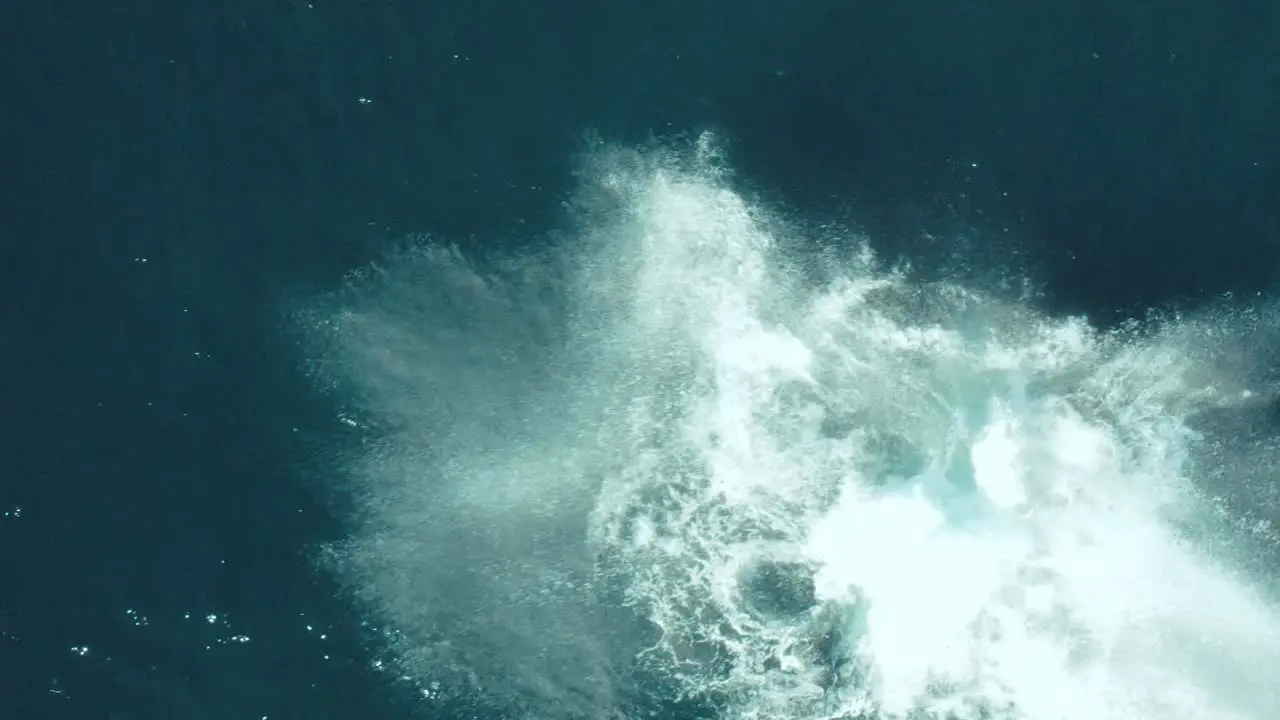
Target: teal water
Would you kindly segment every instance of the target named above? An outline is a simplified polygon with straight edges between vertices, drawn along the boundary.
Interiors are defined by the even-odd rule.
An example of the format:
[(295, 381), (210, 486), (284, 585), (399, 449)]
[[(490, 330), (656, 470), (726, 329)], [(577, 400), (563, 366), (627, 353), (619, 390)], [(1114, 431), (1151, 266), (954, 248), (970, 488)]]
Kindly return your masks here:
[[(1031, 367), (1021, 411), (1043, 420), (1060, 397), (1126, 452), (1155, 452), (1134, 440), (1151, 426), (1119, 417), (1115, 402), (1155, 402), (1204, 441), (1160, 445), (1191, 463), (1180, 476), (1252, 528), (1271, 508), (1268, 336), (1269, 301), (1280, 244), (1273, 202), (1279, 188), (1274, 9), (1209, 3), (1069, 7), (810, 4), (798, 9), (691, 2), (601, 8), (571, 3), (289, 3), (65, 8), (16, 3), (0, 8), (0, 402), (6, 421), (0, 448), (0, 671), (13, 717), (407, 717), (534, 707), (559, 691), (600, 702), (575, 645), (537, 632), (511, 634), (578, 680), (514, 698), (505, 686), (451, 700), (431, 694), (436, 666), (399, 663), (433, 609), (405, 621), (389, 576), (431, 595), (434, 572), (389, 551), (352, 576), (328, 563), (330, 549), (356, 546), (410, 516), (377, 514), (386, 485), (352, 482), (381, 453), (402, 463), (405, 417), (377, 418), (389, 405), (362, 383), (404, 398), (442, 387), (413, 408), (449, 406), (458, 422), (489, 427), (488, 463), (544, 461), (547, 438), (518, 443), (520, 423), (558, 439), (575, 422), (620, 441), (636, 430), (599, 419), (598, 407), (632, 406), (637, 386), (653, 383), (650, 452), (687, 442), (674, 428), (716, 397), (705, 385), (753, 343), (740, 321), (794, 337), (764, 365), (796, 374), (803, 348), (814, 355), (799, 386), (763, 378), (759, 430), (785, 448), (859, 440), (894, 457), (874, 463), (900, 489), (929, 467), (927, 494), (954, 524), (989, 519), (982, 501), (943, 502), (953, 479), (973, 487), (1000, 445), (986, 436), (1021, 381), (978, 366), (973, 343), (995, 326), (991, 347), (1028, 349), (1030, 327), (1060, 333), (1073, 316), (1088, 319), (1069, 369)], [(593, 132), (615, 148), (685, 148), (706, 129), (720, 137), (729, 191), (761, 220), (734, 237), (769, 235), (784, 246), (759, 264), (763, 307), (735, 320), (713, 312), (721, 269), (695, 253), (649, 274), (654, 338), (640, 351), (605, 334), (632, 327), (549, 279), (621, 283), (610, 302), (638, 302), (636, 232), (611, 212), (697, 237), (713, 212), (696, 191), (639, 206), (636, 193), (600, 192), (591, 217), (564, 208), (596, 187), (582, 176)], [(611, 568), (608, 603), (583, 610), (573, 592), (551, 598), (560, 613), (620, 635), (596, 649), (610, 658), (653, 640), (652, 608), (611, 614), (630, 597), (666, 598), (698, 564), (659, 563), (612, 538), (670, 522), (650, 501), (665, 490), (622, 473), (609, 506), (598, 492), (571, 493), (582, 527), (545, 515), (536, 537), (593, 549), (573, 573)], [(814, 306), (843, 280), (874, 277), (849, 257), (865, 241), (886, 265), (908, 258), (917, 278), (868, 305), (888, 320), (880, 339), (940, 320), (970, 346), (928, 373), (912, 360), (870, 386), (941, 387), (939, 406), (845, 398), (844, 339), (825, 346)], [(832, 565), (788, 591), (753, 588), (774, 571), (703, 537), (721, 522), (791, 539), (777, 570), (819, 564), (819, 493), (792, 488), (778, 517), (700, 516), (675, 538), (720, 563), (744, 562), (746, 605), (694, 593), (698, 613), (765, 606), (785, 615), (820, 611), (805, 598), (847, 581), (888, 598), (907, 591), (867, 564)], [(678, 673), (655, 657), (609, 707), (708, 708), (727, 714), (791, 661), (768, 654), (796, 618), (748, 631), (738, 652), (703, 664), (700, 625), (685, 625), (679, 651), (701, 659)], [(476, 285), (444, 292), (429, 265), (393, 262), (425, 244), (459, 245), (462, 259), (539, 290), (520, 302), (537, 320), (471, 305)], [(312, 321), (372, 262), (391, 280), (371, 281), (357, 306), (411, 325), (392, 339), (364, 326), (371, 344), (315, 346)], [(423, 386), (422, 369), (317, 375), (332, 349), (420, 353), (425, 331), (444, 347), (482, 349)], [(545, 547), (518, 533), (463, 545), (438, 521), (434, 552), (522, 569), (508, 588), (532, 593)], [(1196, 548), (1250, 578), (1274, 553), (1267, 541), (1217, 534), (1221, 520), (1190, 512), (1150, 531), (1196, 533)], [(1168, 677), (1202, 677), (1200, 703), (1231, 694), (1240, 718), (1262, 707), (1244, 671), (1216, 685), (1186, 662), (1154, 668)], [(1142, 343), (1109, 345), (1098, 338), (1152, 307), (1185, 314)], [(451, 456), (461, 476), (481, 477), (455, 432), (414, 445), (424, 455)], [(1172, 399), (1097, 373), (1145, 379), (1151, 362), (1168, 362)], [(1256, 657), (1227, 644), (1221, 627), (1198, 635), (1220, 668)], [(704, 446), (658, 457), (688, 474), (682, 493), (699, 486)], [(839, 677), (838, 632), (805, 640)], [(448, 578), (465, 597), (487, 597), (467, 564)], [(729, 678), (702, 699), (670, 700), (719, 672)], [(510, 497), (552, 501), (493, 469)], [(532, 391), (549, 417), (507, 412)], [(608, 350), (625, 370), (603, 381), (596, 354)], [(1221, 594), (1247, 619), (1252, 608), (1225, 579)], [(515, 682), (520, 663), (510, 660), (487, 670)], [(984, 297), (957, 309), (950, 285)], [(596, 247), (621, 225), (616, 257)], [(1225, 339), (1176, 336), (1207, 324)], [(500, 643), (497, 619), (473, 640)], [(971, 459), (929, 466), (930, 451)], [(570, 392), (548, 384), (558, 376), (581, 380)], [(457, 315), (415, 315), (443, 303)], [(620, 474), (597, 466), (591, 483)]]

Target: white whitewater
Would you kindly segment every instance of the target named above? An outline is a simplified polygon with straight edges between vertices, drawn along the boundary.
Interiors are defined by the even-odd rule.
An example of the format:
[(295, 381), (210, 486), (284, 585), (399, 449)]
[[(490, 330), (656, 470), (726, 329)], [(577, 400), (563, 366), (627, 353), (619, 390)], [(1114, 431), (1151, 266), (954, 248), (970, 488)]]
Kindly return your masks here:
[(803, 237), (793, 224), (732, 190), (709, 137), (683, 152), (596, 147), (584, 163), (569, 230), (534, 251), (477, 261), (424, 238), (364, 273), (309, 312), (318, 376), (335, 387), (363, 436), (346, 470), (360, 510), (349, 542), (333, 550), (333, 565), (384, 627), (397, 665), (430, 695), (479, 694), (532, 718), (606, 718), (638, 713), (644, 686), (708, 701), (722, 718), (1033, 720), (1266, 720), (1280, 717), (1280, 615), (1264, 564), (1276, 551), (1268, 482), (1280, 453), (1272, 436), (1217, 432), (1224, 418), (1269, 398), (1264, 364), (1275, 349), (1275, 311), (1224, 304), (1201, 314), (1103, 334), (1080, 319), (1047, 317), (1025, 301), (883, 269), (857, 236)]

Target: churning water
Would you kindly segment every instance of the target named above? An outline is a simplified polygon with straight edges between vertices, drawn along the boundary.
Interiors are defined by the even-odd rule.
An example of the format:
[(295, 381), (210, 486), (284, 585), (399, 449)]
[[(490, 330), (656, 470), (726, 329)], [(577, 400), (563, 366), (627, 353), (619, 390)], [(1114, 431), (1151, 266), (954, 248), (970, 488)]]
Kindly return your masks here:
[(307, 314), (318, 377), (338, 391), (363, 439), (345, 470), (358, 503), (349, 541), (331, 551), (332, 566), (383, 627), (396, 668), (442, 702), (483, 696), (519, 718), (644, 717), (682, 697), (720, 718), (1187, 720), (1280, 718), (1280, 610), (1273, 585), (1276, 441), (1256, 423), (1277, 388), (1265, 362), (1280, 347), (1277, 312), (1227, 301), (1200, 314), (1102, 332), (1081, 319), (1048, 317), (1023, 299), (882, 267), (856, 236), (825, 228), (820, 239), (731, 189), (710, 137), (681, 152), (595, 147), (584, 161), (567, 231), (530, 251), (476, 259), (423, 238), (362, 273)]

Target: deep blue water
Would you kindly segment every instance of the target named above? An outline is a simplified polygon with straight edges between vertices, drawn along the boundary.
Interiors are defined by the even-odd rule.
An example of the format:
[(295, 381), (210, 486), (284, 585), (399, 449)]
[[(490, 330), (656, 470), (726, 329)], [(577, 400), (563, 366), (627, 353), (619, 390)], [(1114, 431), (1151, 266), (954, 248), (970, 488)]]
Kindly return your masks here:
[(314, 563), (316, 547), (342, 536), (347, 503), (334, 480), (339, 420), (307, 379), (284, 317), (290, 299), (326, 290), (408, 232), (429, 232), (475, 248), (526, 243), (555, 224), (585, 132), (625, 142), (713, 127), (730, 139), (735, 168), (766, 196), (810, 211), (856, 217), (888, 253), (927, 259), (940, 249), (917, 240), (919, 225), (973, 237), (972, 254), (1019, 252), (1056, 310), (1088, 313), (1103, 325), (1154, 305), (1187, 304), (1228, 291), (1241, 295), (1273, 290), (1280, 264), (1280, 5), (1266, 2), (807, 2), (368, 2), (234, 1), (216, 4), (7, 2), (0, 7), (0, 567), (0, 716), (8, 718), (408, 718), (410, 693), (374, 670), (361, 618)]

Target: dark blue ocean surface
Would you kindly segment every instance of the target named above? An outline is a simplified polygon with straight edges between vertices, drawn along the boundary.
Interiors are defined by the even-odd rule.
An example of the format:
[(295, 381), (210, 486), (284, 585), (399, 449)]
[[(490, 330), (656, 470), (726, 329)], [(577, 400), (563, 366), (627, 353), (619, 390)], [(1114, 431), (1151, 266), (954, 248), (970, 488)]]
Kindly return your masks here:
[(331, 396), (318, 391), (290, 314), (413, 233), (428, 233), (473, 252), (536, 245), (560, 224), (588, 133), (627, 145), (715, 130), (743, 184), (767, 202), (859, 226), (883, 254), (942, 268), (959, 253), (971, 263), (1012, 263), (1039, 285), (1048, 311), (1085, 314), (1102, 327), (1157, 307), (1191, 308), (1221, 294), (1268, 297), (1280, 273), (1280, 4), (1261, 2), (991, 3), (894, 2), (391, 2), (239, 0), (215, 4), (7, 2), (0, 7), (0, 665), (0, 716), (13, 719), (402, 718), (445, 710), (422, 702), (422, 688), (380, 668), (382, 629), (322, 566), (323, 548), (351, 533), (356, 504), (341, 479), (343, 460), (360, 451)]

